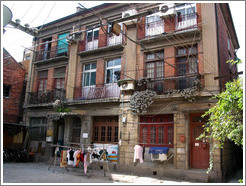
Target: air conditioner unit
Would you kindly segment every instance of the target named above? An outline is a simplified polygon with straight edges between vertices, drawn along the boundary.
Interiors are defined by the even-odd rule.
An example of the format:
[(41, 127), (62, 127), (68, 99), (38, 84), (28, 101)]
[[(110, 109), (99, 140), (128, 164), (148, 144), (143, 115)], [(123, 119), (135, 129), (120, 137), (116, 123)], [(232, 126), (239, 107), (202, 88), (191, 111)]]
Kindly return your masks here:
[(160, 17), (165, 17), (169, 15), (174, 15), (175, 13), (175, 4), (173, 3), (167, 3), (159, 5), (159, 11), (160, 11), (159, 13)]
[[(122, 13), (122, 18), (124, 18), (135, 15), (138, 13), (136, 9), (132, 9), (124, 11)], [(138, 19), (134, 19), (126, 21), (122, 22), (126, 25), (129, 25), (136, 24), (137, 20)]]
[(120, 90), (134, 90), (134, 83), (132, 82), (123, 82), (120, 86)]
[(152, 161), (156, 160), (161, 161), (167, 160), (167, 155), (166, 154), (162, 154), (156, 153), (158, 154), (154, 153), (151, 153), (151, 159)]

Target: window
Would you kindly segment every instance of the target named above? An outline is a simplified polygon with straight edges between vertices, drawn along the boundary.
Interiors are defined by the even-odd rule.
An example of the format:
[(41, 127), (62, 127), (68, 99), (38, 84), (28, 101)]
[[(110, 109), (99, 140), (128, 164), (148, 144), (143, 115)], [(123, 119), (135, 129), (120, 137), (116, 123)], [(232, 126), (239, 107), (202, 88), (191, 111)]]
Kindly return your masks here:
[(111, 116), (107, 117), (95, 117), (93, 126), (94, 124), (93, 130), (94, 128), (93, 135), (93, 141), (96, 143), (104, 143), (117, 142), (118, 140), (118, 117), (116, 116)]
[(11, 96), (10, 95), (11, 85), (8, 85), (4, 84), (3, 87), (3, 97), (7, 98)]
[(57, 56), (66, 55), (68, 50), (68, 44), (66, 38), (66, 36), (70, 33), (62, 33), (64, 34), (59, 34), (58, 36), (57, 51)]
[(164, 32), (164, 21), (162, 20), (158, 14), (153, 14), (146, 17), (146, 36), (151, 36), (161, 34)]
[[(178, 67), (177, 75), (179, 76), (194, 75), (198, 72), (197, 55), (197, 50), (196, 46), (194, 47), (181, 48), (177, 50), (177, 69)], [(193, 86), (194, 82), (194, 81), (196, 78), (195, 76), (193, 76), (188, 77), (180, 77), (178, 80), (178, 86), (177, 88), (182, 90), (191, 86)]]
[(65, 79), (66, 67), (62, 67), (60, 68), (56, 68), (54, 72), (54, 85), (55, 89), (54, 94), (55, 98), (61, 99), (65, 97)]
[(180, 29), (192, 26), (197, 24), (196, 15), (196, 4), (194, 3), (189, 3), (185, 4), (179, 5), (176, 7), (177, 16), (176, 17), (176, 29)]
[(71, 142), (78, 143), (80, 143), (81, 127), (81, 119), (79, 117), (75, 117), (74, 116), (72, 125), (71, 129), (71, 133), (70, 138)]
[[(145, 59), (146, 65), (146, 76), (147, 78), (151, 78), (151, 79), (156, 81), (152, 82), (148, 83), (148, 85), (147, 85), (149, 89), (153, 89), (156, 91), (163, 91), (164, 85), (162, 80), (160, 79), (164, 78), (164, 52), (162, 51), (158, 51), (160, 52), (155, 52), (155, 55), (154, 53), (146, 54), (146, 61)], [(160, 81), (157, 80), (159, 79)]]
[(91, 31), (88, 31), (87, 34), (87, 42), (86, 49), (89, 50), (95, 49), (98, 48), (98, 42), (99, 32), (99, 28), (95, 29)]
[(106, 83), (116, 83), (119, 79), (120, 81), (121, 73), (121, 58), (116, 58), (118, 59), (111, 60), (106, 62)]
[(50, 58), (51, 56), (50, 57), (51, 49), (51, 43), (52, 39), (51, 37), (46, 39), (45, 39), (41, 42), (43, 43), (45, 43), (41, 46), (43, 50), (41, 51), (40, 52), (40, 56), (38, 57), (43, 57), (39, 60), (45, 60)]
[(166, 115), (146, 116), (141, 116), (140, 119), (140, 142), (141, 144), (145, 144), (145, 146), (162, 146), (173, 147), (174, 131), (173, 115), (171, 114), (170, 115)]
[(83, 82), (82, 84), (84, 87), (87, 86), (95, 85), (96, 83), (96, 67), (97, 67), (96, 63), (89, 63), (91, 64), (87, 64), (83, 66)]
[(30, 128), (29, 130), (30, 140), (35, 141), (45, 141), (46, 139), (47, 123), (47, 121), (45, 117), (31, 117), (30, 120)]
[(38, 72), (38, 95), (39, 97), (43, 95), (45, 92), (46, 94), (47, 88), (47, 81), (48, 71), (46, 70), (47, 71), (42, 71)]

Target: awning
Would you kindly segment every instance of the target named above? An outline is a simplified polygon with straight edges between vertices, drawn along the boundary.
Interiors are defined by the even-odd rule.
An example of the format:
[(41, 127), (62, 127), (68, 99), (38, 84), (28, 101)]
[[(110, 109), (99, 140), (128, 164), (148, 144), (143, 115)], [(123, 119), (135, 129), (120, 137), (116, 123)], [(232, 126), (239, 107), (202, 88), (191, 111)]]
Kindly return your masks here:
[(169, 147), (150, 147), (149, 152), (149, 153), (158, 154), (164, 154), (162, 153), (167, 154), (168, 153)]

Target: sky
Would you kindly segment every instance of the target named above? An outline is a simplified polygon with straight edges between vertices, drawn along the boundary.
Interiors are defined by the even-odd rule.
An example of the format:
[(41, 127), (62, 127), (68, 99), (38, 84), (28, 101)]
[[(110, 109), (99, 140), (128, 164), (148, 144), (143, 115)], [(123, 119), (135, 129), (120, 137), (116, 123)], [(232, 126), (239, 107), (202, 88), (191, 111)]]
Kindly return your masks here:
[[(13, 16), (12, 21), (15, 21), (15, 19), (21, 19), (21, 25), (28, 23), (30, 27), (34, 27), (42, 25), (63, 17), (67, 16), (76, 12), (76, 7), (80, 5), (77, 4), (80, 3), (88, 8), (107, 2), (107, 1), (1, 1), (1, 8), (3, 4), (7, 6), (12, 12)], [(31, 47), (33, 37), (9, 25), (5, 26), (5, 34), (1, 33), (2, 37), (1, 42), (1, 46), (5, 48), (18, 62), (23, 60), (23, 53), (25, 48)], [(239, 65), (238, 71), (245, 71), (245, 1), (223, 1), (229, 4), (230, 8), (238, 38), (239, 42), (240, 48), (237, 52), (238, 57), (242, 60), (243, 64)], [(208, 2), (206, 1), (196, 1), (199, 2)], [(108, 1), (112, 3), (117, 1)], [(129, 3), (132, 1), (126, 1)]]

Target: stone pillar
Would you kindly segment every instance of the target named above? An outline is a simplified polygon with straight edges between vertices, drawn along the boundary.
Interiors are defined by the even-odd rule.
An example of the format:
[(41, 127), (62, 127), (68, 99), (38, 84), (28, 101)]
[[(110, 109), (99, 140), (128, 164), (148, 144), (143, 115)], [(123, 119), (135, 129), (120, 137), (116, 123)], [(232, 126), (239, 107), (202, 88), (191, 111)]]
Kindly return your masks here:
[(72, 141), (70, 139), (70, 131), (73, 120), (73, 118), (71, 117), (65, 117), (64, 119), (65, 123), (64, 130), (64, 145), (68, 145), (68, 142)]
[[(83, 144), (90, 144), (90, 143), (92, 139), (91, 130), (90, 126), (93, 126), (91, 116), (84, 116), (82, 117), (81, 118), (81, 124), (82, 122), (81, 131), (81, 135), (80, 142)], [(87, 133), (88, 134), (88, 138), (83, 138), (83, 133)]]
[[(127, 110), (129, 110), (129, 103), (126, 103), (126, 102), (120, 105), (119, 123), (119, 127), (120, 139), (122, 140), (122, 144), (123, 145), (119, 146), (119, 165), (132, 165), (133, 161), (134, 153), (134, 147), (139, 141), (139, 126), (137, 123), (139, 122), (139, 118), (138, 115), (131, 114), (133, 113)], [(122, 122), (122, 118), (124, 117), (126, 118), (126, 122), (124, 123)], [(123, 107), (123, 115), (122, 112), (122, 105)]]
[[(123, 76), (123, 79), (136, 79), (136, 74), (137, 56), (137, 44), (133, 42), (128, 39), (127, 40), (127, 44), (126, 44), (124, 49), (125, 57), (125, 67), (122, 67), (123, 71), (121, 72), (123, 73), (127, 76)], [(137, 32), (136, 25), (132, 25), (127, 27), (127, 33), (128, 37), (135, 41), (137, 38)]]
[(174, 150), (174, 167), (179, 169), (183, 169), (187, 168), (186, 165), (187, 156), (186, 151), (187, 147), (185, 142), (181, 142), (180, 140), (180, 136), (184, 134), (187, 140), (186, 132), (187, 122), (185, 119), (185, 116), (183, 112), (179, 112), (174, 114), (174, 145), (175, 143)]
[(68, 66), (67, 82), (66, 89), (66, 99), (69, 100), (73, 100), (74, 92), (75, 85), (76, 73), (75, 74), (78, 65), (77, 54), (77, 43), (71, 43), (70, 50), (70, 54)]

